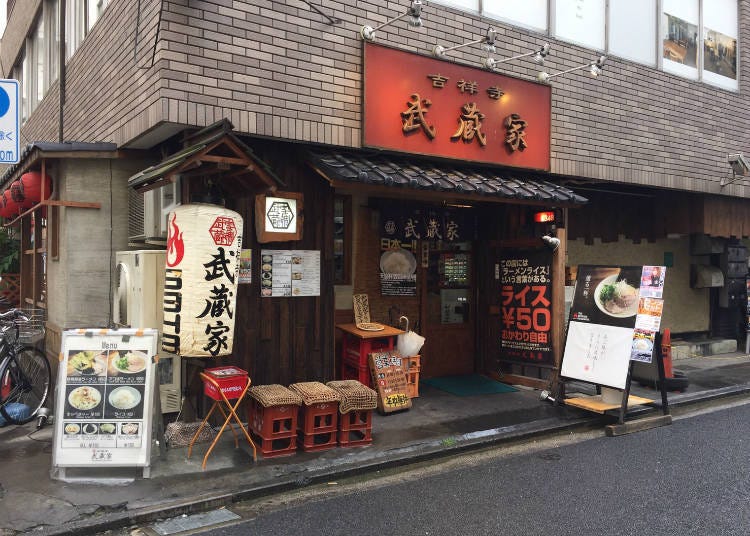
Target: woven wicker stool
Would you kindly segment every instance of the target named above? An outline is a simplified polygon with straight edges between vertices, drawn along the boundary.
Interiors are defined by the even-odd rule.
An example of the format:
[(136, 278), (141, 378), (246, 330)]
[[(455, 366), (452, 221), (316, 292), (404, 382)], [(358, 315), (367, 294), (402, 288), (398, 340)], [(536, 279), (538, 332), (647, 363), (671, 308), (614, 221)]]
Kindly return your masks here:
[(377, 407), (377, 393), (356, 380), (329, 381), (326, 385), (339, 393), (341, 398), (339, 408), (341, 414), (339, 418), (338, 441), (339, 446), (344, 447), (366, 446), (372, 443), (372, 410)]
[(250, 399), (248, 421), (252, 432), (261, 439), (260, 449), (264, 458), (289, 455), (295, 454), (297, 448), (298, 407), (302, 405), (302, 399), (298, 394), (281, 385), (272, 384), (251, 387), (248, 391)]
[(303, 404), (299, 411), (299, 431), (302, 438), (302, 450), (307, 451), (316, 451), (329, 449), (337, 446), (338, 418), (338, 410), (339, 394), (321, 382), (302, 382), (289, 385), (289, 389), (301, 396)]

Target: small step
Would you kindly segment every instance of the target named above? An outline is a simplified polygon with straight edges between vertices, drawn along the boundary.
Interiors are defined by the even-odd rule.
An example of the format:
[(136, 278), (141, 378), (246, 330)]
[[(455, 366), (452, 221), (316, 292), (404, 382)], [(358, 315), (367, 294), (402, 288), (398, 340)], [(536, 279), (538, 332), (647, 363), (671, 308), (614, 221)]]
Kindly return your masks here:
[(672, 359), (675, 360), (697, 357), (703, 357), (716, 355), (733, 353), (738, 351), (738, 345), (736, 340), (732, 339), (698, 339), (694, 340), (672, 340)]

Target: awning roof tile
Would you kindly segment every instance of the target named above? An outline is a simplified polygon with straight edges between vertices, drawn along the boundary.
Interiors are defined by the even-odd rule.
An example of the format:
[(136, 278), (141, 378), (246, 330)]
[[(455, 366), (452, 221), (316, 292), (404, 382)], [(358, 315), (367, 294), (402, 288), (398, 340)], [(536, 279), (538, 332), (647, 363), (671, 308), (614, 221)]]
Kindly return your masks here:
[(316, 152), (311, 153), (312, 164), (332, 180), (424, 190), (432, 190), (482, 196), (575, 205), (585, 204), (588, 200), (565, 187), (547, 180), (548, 176), (535, 173), (524, 173), (512, 170), (470, 167), (444, 166), (429, 162), (419, 163), (407, 157), (351, 152)]

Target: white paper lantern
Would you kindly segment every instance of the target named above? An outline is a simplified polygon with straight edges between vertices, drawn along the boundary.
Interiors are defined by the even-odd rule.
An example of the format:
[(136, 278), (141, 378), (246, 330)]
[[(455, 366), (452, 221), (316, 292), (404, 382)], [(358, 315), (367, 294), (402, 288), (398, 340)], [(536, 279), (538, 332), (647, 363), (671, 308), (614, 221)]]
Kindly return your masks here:
[(164, 321), (162, 339), (162, 349), (166, 352), (182, 356), (197, 357), (217, 357), (229, 355), (232, 351), (236, 308), (236, 299), (243, 224), (242, 217), (237, 213), (219, 206), (204, 204), (189, 204), (177, 207), (169, 214), (164, 297)]

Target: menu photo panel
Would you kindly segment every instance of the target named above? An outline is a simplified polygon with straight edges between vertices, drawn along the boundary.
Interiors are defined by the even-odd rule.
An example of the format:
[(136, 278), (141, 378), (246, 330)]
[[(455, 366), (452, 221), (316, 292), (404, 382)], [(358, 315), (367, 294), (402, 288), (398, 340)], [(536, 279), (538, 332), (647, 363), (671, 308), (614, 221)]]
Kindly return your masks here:
[(155, 329), (143, 330), (85, 330), (65, 331), (63, 335), (56, 401), (56, 416), (53, 463), (56, 467), (79, 467), (105, 465), (122, 466), (149, 466), (150, 438), (154, 390), (154, 360), (158, 335)]

